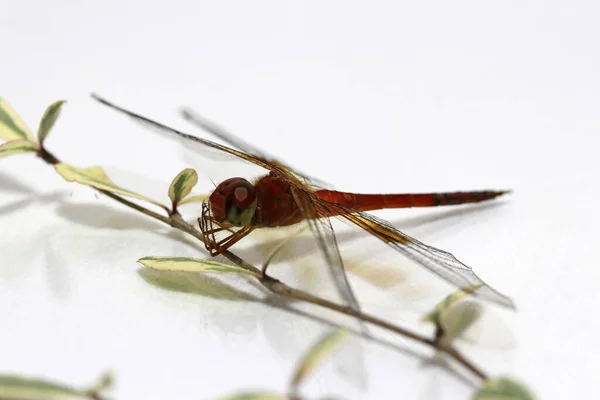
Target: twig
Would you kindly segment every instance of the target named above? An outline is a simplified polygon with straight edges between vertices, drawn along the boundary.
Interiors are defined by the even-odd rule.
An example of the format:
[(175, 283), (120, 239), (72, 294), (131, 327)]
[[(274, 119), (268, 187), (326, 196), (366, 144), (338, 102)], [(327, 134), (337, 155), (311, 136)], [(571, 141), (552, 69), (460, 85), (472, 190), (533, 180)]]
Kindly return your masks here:
[[(373, 316), (310, 294), (306, 292), (293, 288), (278, 280), (262, 273), (259, 269), (248, 263), (230, 251), (224, 251), (221, 255), (243, 269), (253, 272), (263, 287), (276, 294), (285, 297), (303, 301), (354, 317), (371, 324), (411, 339), (445, 353), (483, 380), (487, 380), (487, 375), (470, 361), (465, 358), (457, 349), (442, 341), (429, 338)], [(169, 212), (170, 216), (164, 216), (108, 191), (97, 189), (101, 193), (124, 205), (171, 226), (190, 235), (203, 242), (204, 240), (202, 233), (184, 220), (178, 212)], [(53, 165), (61, 161), (42, 146), (38, 151), (38, 155), (46, 162)]]

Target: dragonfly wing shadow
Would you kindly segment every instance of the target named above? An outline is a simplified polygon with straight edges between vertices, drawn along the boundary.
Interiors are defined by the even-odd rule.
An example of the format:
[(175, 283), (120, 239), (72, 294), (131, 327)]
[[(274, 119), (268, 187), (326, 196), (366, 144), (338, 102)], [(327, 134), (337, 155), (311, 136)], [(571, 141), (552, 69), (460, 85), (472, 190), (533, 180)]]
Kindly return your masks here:
[[(470, 205), (459, 209), (434, 211), (430, 214), (414, 217), (396, 219), (390, 222), (394, 226), (401, 226), (403, 229), (421, 227), (433, 224), (442, 221), (456, 219), (464, 216), (475, 215), (502, 204), (488, 203), (490, 204)], [(371, 236), (363, 230), (358, 228), (351, 224), (345, 223), (351, 229), (340, 230), (335, 233), (336, 239), (338, 244), (344, 244), (369, 237)], [(301, 249), (306, 249), (314, 245), (314, 237), (307, 233), (300, 234), (290, 243), (290, 247), (297, 247)], [(278, 237), (274, 239), (268, 239), (262, 240), (253, 247), (261, 254), (267, 254), (269, 250), (277, 246), (282, 239)], [(305, 253), (305, 251), (282, 251), (278, 258), (279, 262), (291, 261)]]

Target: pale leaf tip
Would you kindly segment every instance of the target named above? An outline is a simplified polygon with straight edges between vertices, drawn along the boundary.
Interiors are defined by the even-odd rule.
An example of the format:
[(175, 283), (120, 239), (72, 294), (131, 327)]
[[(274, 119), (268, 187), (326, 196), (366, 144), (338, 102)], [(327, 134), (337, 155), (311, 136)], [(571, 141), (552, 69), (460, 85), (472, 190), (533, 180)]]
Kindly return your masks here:
[(481, 388), (473, 395), (472, 400), (496, 400), (500, 399), (507, 400), (534, 400), (535, 398), (531, 391), (523, 384), (511, 378), (501, 377), (500, 378), (490, 379), (484, 382)]

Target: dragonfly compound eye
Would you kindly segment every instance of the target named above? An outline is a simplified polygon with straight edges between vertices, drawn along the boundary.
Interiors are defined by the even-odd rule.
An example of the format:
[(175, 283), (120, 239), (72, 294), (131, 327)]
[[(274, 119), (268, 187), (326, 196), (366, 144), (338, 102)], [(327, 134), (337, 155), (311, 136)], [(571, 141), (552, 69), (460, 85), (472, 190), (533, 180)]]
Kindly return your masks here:
[(245, 226), (251, 222), (255, 213), (257, 205), (256, 189), (246, 180), (241, 179), (227, 186), (227, 197), (225, 211), (227, 221), (234, 226)]

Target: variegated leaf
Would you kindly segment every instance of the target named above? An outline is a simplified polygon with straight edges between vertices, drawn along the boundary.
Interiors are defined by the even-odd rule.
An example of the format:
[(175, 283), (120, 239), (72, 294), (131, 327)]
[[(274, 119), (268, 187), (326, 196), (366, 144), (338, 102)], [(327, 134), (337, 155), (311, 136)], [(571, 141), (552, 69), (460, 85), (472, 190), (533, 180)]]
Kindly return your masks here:
[(117, 194), (138, 199), (143, 200), (156, 205), (167, 210), (167, 207), (159, 202), (142, 195), (117, 186), (106, 174), (101, 168), (96, 166), (88, 168), (79, 168), (63, 163), (55, 164), (56, 171), (66, 180), (70, 182), (76, 182), (85, 185), (91, 186), (97, 189), (103, 190)]
[(64, 400), (87, 399), (95, 398), (99, 393), (107, 389), (113, 381), (109, 374), (105, 374), (96, 385), (88, 389), (76, 389), (66, 385), (42, 379), (29, 378), (13, 375), (0, 375), (0, 400), (30, 400), (34, 399), (47, 400)]
[(177, 175), (173, 180), (169, 188), (169, 196), (174, 206), (178, 205), (186, 196), (188, 196), (192, 189), (197, 183), (198, 179), (198, 176), (195, 170), (190, 168), (186, 168)]
[(37, 149), (36, 144), (28, 140), (22, 139), (18, 139), (16, 140), (12, 140), (1, 145), (0, 148), (0, 157), (6, 157), (11, 155), (29, 152), (35, 152)]
[(5, 100), (0, 97), (0, 139), (10, 140), (21, 139), (28, 140), (33, 142), (34, 138), (29, 129), (19, 116)]
[(211, 260), (205, 260), (186, 257), (154, 256), (150, 256), (139, 259), (138, 262), (147, 267), (154, 269), (166, 271), (189, 272), (212, 273), (224, 273), (247, 274), (258, 276), (259, 274), (249, 270), (237, 266), (226, 264)]
[(42, 145), (50, 132), (60, 114), (62, 106), (67, 102), (65, 100), (61, 100), (56, 102), (52, 104), (46, 109), (39, 126), (37, 135), (40, 145)]
[(460, 336), (474, 323), (478, 320), (481, 315), (482, 309), (480, 303), (473, 301), (464, 301), (447, 308), (441, 315), (439, 319), (439, 323), (442, 329), (444, 340), (452, 340)]
[(431, 322), (435, 324), (438, 324), (441, 316), (445, 311), (457, 303), (461, 299), (467, 295), (473, 293), (483, 285), (475, 285), (460, 290), (446, 297), (442, 302), (438, 303), (434, 309), (429, 313), (422, 318), (422, 322)]
[(472, 398), (472, 400), (534, 400), (534, 396), (524, 385), (507, 378), (499, 378), (485, 381), (483, 386), (476, 392)]

